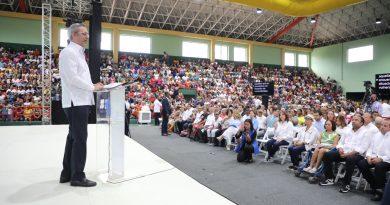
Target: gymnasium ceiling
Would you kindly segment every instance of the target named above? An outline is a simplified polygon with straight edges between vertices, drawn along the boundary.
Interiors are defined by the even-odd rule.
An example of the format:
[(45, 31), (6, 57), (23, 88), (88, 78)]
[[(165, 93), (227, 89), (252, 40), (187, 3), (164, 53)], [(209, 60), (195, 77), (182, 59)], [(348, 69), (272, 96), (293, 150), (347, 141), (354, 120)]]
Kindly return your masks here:
[[(390, 0), (371, 0), (319, 14), (317, 23), (310, 23), (311, 16), (302, 18), (299, 22), (298, 17), (286, 16), (266, 9), (260, 14), (256, 14), (256, 8), (220, 0), (103, 0), (102, 8), (103, 22), (169, 30), (248, 40), (262, 42), (268, 42), (274, 37), (291, 24), (295, 22), (297, 24), (274, 41), (277, 44), (304, 47), (318, 47), (365, 38), (386, 34), (390, 33)], [(74, 16), (78, 18), (88, 19), (90, 0), (51, 0), (53, 8), (53, 16), (62, 17)], [(9, 11), (20, 11), (24, 10), (28, 13), (41, 15), (41, 4), (43, 0), (25, 0), (25, 5), (21, 5), (19, 0), (0, 0), (0, 10)], [(310, 45), (314, 26), (315, 26), (314, 39), (311, 46)], [(381, 24), (375, 24), (377, 18), (383, 19)]]

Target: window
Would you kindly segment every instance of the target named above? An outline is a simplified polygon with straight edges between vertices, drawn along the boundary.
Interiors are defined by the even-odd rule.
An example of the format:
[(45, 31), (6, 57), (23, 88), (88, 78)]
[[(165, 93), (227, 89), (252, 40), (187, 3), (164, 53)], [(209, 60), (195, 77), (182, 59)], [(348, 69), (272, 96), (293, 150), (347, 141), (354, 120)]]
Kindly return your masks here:
[(132, 36), (124, 35), (120, 35), (120, 46), (119, 50), (123, 52), (127, 52), (144, 53), (150, 53), (151, 47), (151, 42), (150, 38), (146, 37)]
[(285, 53), (285, 65), (288, 66), (293, 66), (297, 65), (295, 63), (295, 54), (293, 53)]
[(308, 55), (304, 54), (299, 54), (298, 57), (298, 66), (301, 67), (308, 67)]
[[(101, 49), (104, 50), (112, 50), (112, 44), (111, 33), (105, 32), (104, 31), (101, 35)], [(68, 34), (67, 33), (68, 29), (66, 28), (61, 28), (60, 31), (60, 47), (65, 47), (69, 44), (67, 42), (68, 38)]]
[(204, 58), (209, 58), (209, 51), (208, 44), (204, 43), (189, 42), (185, 41), (182, 44), (182, 55), (185, 57)]
[(66, 47), (68, 43), (67, 42), (68, 39), (67, 30), (66, 28), (61, 28), (60, 31), (60, 47)]
[(369, 46), (360, 47), (348, 49), (348, 63), (356, 62), (373, 60), (373, 45), (369, 45)]
[(228, 60), (228, 46), (224, 45), (215, 45), (215, 59), (226, 60)]
[(248, 62), (247, 61), (247, 50), (246, 48), (238, 47), (234, 47), (234, 61)]
[(101, 35), (101, 50), (112, 50), (112, 42), (111, 33), (105, 32), (104, 31)]

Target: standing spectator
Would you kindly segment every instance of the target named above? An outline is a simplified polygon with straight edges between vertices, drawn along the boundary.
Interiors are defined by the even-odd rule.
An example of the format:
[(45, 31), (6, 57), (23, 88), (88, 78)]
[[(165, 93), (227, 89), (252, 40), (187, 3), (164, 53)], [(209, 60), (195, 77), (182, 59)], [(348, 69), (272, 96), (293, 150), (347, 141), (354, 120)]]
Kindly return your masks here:
[(152, 110), (154, 110), (155, 126), (159, 126), (160, 124), (159, 118), (161, 117), (161, 113), (162, 105), (160, 101), (158, 99), (159, 96), (155, 95), (154, 105), (154, 109)]
[(381, 115), (383, 114), (382, 111), (382, 105), (381, 103), (377, 101), (377, 96), (374, 92), (372, 95), (371, 93), (371, 99), (370, 103), (366, 105), (365, 110), (365, 112), (377, 112)]
[(165, 92), (165, 95), (162, 100), (162, 128), (161, 130), (162, 136), (168, 136), (168, 118), (171, 113), (171, 107), (168, 99), (169, 93), (170, 92)]

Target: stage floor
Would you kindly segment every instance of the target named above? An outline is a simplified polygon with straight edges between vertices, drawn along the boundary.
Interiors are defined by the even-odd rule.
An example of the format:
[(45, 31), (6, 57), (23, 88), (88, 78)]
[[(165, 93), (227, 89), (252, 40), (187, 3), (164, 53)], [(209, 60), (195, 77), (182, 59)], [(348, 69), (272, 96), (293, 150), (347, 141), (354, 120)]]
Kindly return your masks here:
[(89, 125), (88, 152), (87, 162), (85, 170), (88, 178), (98, 181), (98, 186), (90, 188), (72, 187), (68, 183), (64, 184), (58, 183), (60, 172), (62, 168), (62, 160), (67, 132), (67, 125), (54, 125), (52, 126), (10, 126), (0, 127), (0, 205), (13, 204), (57, 204), (89, 204), (93, 205), (102, 204), (112, 204), (157, 205), (192, 204), (196, 205), (203, 204), (224, 205), (235, 204), (227, 199), (199, 183), (128, 137), (125, 141), (126, 159), (126, 169), (131, 180), (117, 184), (105, 183), (99, 181), (96, 169), (96, 125)]

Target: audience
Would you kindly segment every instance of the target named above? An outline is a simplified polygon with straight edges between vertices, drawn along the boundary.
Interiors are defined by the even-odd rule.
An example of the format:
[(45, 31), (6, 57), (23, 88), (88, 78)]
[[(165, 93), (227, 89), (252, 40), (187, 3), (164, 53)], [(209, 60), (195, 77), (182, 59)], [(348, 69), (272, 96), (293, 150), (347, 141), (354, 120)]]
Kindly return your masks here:
[[(266, 161), (269, 162), (282, 145), (292, 145), (288, 148), (291, 158), (292, 164), (289, 168), (295, 171), (299, 165), (299, 157), (303, 151), (313, 151), (311, 162), (305, 171), (314, 174), (323, 159), (325, 178), (319, 185), (330, 185), (334, 183), (333, 162), (346, 161), (346, 172), (340, 192), (348, 192), (352, 174), (356, 164), (372, 188), (374, 196), (372, 200), (380, 200), (385, 183), (385, 173), (389, 170), (388, 119), (384, 117), (387, 107), (378, 101), (375, 93), (371, 97), (371, 103), (364, 107), (358, 103), (346, 99), (342, 95), (342, 90), (336, 81), (329, 79), (323, 80), (309, 70), (270, 69), (264, 66), (256, 66), (212, 63), (206, 60), (176, 60), (165, 52), (161, 59), (140, 55), (120, 54), (118, 65), (113, 63), (112, 54), (102, 52), (100, 81), (105, 84), (129, 82), (135, 82), (126, 89), (126, 95), (129, 100), (128, 106), (132, 117), (137, 117), (140, 109), (145, 105), (150, 107), (155, 119), (155, 125), (159, 125), (161, 110), (161, 97), (163, 92), (172, 97), (169, 103), (173, 107), (168, 122), (168, 132), (175, 132), (183, 136), (214, 145), (222, 144), (229, 151), (234, 144), (238, 162), (253, 162), (252, 154), (259, 154), (259, 149), (256, 137), (268, 139), (266, 144), (267, 154)], [(40, 121), (42, 116), (41, 103), (42, 90), (40, 86), (42, 75), (40, 53), (38, 49), (30, 50), (23, 49), (17, 50), (0, 48), (0, 104), (2, 121)], [(253, 81), (273, 81), (275, 85), (274, 94), (267, 103), (261, 96), (253, 96), (251, 85)], [(61, 91), (58, 67), (58, 55), (52, 55), (52, 100), (60, 101)], [(191, 90), (196, 94), (190, 101), (186, 101), (186, 96), (182, 93), (182, 89)], [(356, 114), (360, 110), (366, 110), (363, 115)], [(373, 174), (369, 171), (372, 167), (376, 168)], [(261, 104), (269, 104), (268, 108)], [(345, 126), (351, 122), (351, 127)]]

